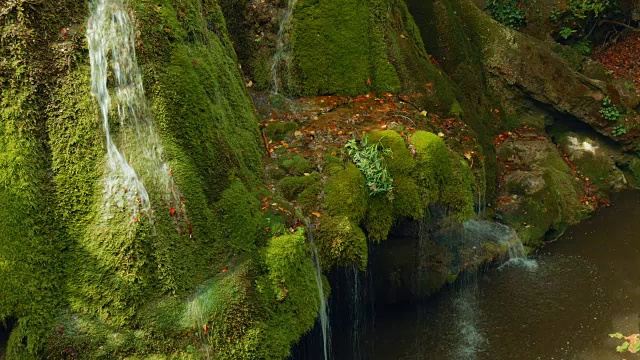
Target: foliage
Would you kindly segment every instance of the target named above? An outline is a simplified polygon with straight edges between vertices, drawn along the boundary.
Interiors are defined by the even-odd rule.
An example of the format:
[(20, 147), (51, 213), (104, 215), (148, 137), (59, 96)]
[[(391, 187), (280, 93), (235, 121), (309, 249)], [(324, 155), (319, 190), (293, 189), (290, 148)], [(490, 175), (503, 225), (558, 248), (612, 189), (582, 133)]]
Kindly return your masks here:
[(567, 9), (562, 12), (557, 9), (552, 10), (551, 20), (557, 22), (562, 19), (562, 26), (558, 33), (562, 38), (566, 40), (574, 36), (580, 39), (586, 39), (600, 20), (616, 12), (616, 2), (608, 0), (570, 0), (567, 5)]
[(381, 193), (387, 193), (387, 196), (390, 196), (393, 189), (393, 179), (390, 175), (383, 160), (382, 155), (388, 155), (392, 153), (391, 149), (387, 148), (382, 148), (379, 143), (371, 144), (368, 143), (367, 136), (361, 140), (360, 147), (354, 139), (349, 140), (344, 146), (348, 154), (354, 163), (365, 176), (366, 180), (366, 184), (369, 189), (369, 195), (375, 195)]
[(583, 39), (579, 41), (572, 44), (570, 45), (583, 56), (588, 56), (592, 53), (593, 49), (593, 45), (590, 40), (585, 39)]
[(569, 28), (570, 27), (564, 27), (560, 29), (559, 34), (563, 39), (567, 39), (577, 32), (577, 30)]
[(612, 135), (614, 136), (618, 136), (626, 134), (628, 130), (627, 127), (621, 124), (620, 125), (616, 125), (612, 130)]
[(614, 333), (609, 335), (610, 338), (621, 340), (625, 340), (622, 344), (616, 347), (616, 351), (620, 353), (627, 352), (635, 354), (640, 351), (640, 334), (633, 334), (625, 337), (622, 333)]
[(620, 111), (616, 105), (612, 103), (611, 97), (605, 97), (602, 102), (602, 108), (599, 113), (607, 120), (612, 121), (618, 121), (622, 115), (621, 111)]
[(524, 8), (523, 10), (521, 1), (517, 0), (489, 0), (487, 3), (487, 8), (490, 14), (499, 22), (513, 29), (518, 29), (526, 23), (526, 18)]

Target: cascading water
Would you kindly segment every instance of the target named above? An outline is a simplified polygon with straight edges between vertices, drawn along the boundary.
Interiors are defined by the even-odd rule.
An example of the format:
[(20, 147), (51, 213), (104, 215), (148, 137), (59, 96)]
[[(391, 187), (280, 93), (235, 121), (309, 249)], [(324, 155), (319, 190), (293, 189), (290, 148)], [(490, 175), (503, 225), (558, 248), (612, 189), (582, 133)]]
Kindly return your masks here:
[(317, 249), (314, 242), (311, 222), (307, 218), (308, 228), (308, 234), (309, 240), (312, 250), (312, 260), (315, 270), (315, 276), (320, 302), (319, 317), (322, 330), (323, 342), (324, 359), (327, 360), (330, 358), (331, 349), (330, 328), (327, 305), (323, 289), (322, 272), (320, 265)]
[(288, 0), (287, 8), (280, 24), (277, 36), (276, 49), (272, 60), (271, 71), (273, 86), (273, 93), (278, 94), (280, 90), (280, 84), (278, 72), (279, 67), (280, 67), (284, 61), (285, 67), (290, 63), (289, 40), (285, 38), (290, 32), (290, 28), (293, 11), (298, 0)]
[(500, 268), (507, 266), (519, 266), (531, 270), (536, 270), (538, 266), (537, 262), (532, 259), (528, 259), (526, 253), (524, 246), (514, 229), (502, 224), (495, 222), (472, 219), (465, 222), (463, 226), (468, 235), (476, 237), (480, 240), (493, 242), (498, 244), (507, 246), (507, 253), (508, 257), (507, 261), (500, 266)]
[[(106, 138), (108, 173), (105, 182), (105, 191), (107, 216), (113, 207), (131, 211), (131, 219), (137, 222), (139, 213), (145, 213), (152, 222), (151, 202), (143, 178), (155, 186), (170, 209), (171, 215), (178, 220), (186, 220), (186, 213), (180, 193), (176, 188), (169, 167), (162, 160), (162, 147), (153, 126), (152, 115), (145, 96), (141, 73), (138, 67), (135, 51), (135, 41), (132, 17), (122, 0), (93, 0), (91, 4), (87, 35), (90, 54), (92, 93), (99, 105)], [(112, 98), (108, 88), (109, 66), (109, 56), (111, 56), (111, 65), (120, 130), (122, 141), (120, 151), (111, 134), (110, 117)]]

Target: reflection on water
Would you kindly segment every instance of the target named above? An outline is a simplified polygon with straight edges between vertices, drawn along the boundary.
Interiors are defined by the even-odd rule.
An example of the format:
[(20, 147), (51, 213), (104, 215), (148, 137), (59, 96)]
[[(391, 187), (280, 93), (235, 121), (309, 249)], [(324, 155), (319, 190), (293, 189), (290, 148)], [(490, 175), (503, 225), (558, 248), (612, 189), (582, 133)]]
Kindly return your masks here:
[[(619, 331), (625, 333), (637, 332), (640, 308), (640, 277), (636, 275), (640, 266), (640, 220), (640, 192), (619, 194), (612, 199), (615, 206), (600, 211), (595, 217), (570, 229), (556, 242), (536, 255), (538, 268), (534, 271), (525, 267), (509, 266), (484, 272), (475, 279), (471, 276), (462, 280), (456, 288), (447, 289), (427, 303), (419, 306), (396, 308), (384, 308), (376, 307), (371, 329), (363, 329), (365, 349), (370, 349), (367, 359), (436, 359), (476, 359), (480, 360), (543, 359), (617, 360), (623, 357), (614, 351), (617, 342), (609, 339), (606, 334)], [(335, 360), (352, 359), (351, 349), (336, 348)]]

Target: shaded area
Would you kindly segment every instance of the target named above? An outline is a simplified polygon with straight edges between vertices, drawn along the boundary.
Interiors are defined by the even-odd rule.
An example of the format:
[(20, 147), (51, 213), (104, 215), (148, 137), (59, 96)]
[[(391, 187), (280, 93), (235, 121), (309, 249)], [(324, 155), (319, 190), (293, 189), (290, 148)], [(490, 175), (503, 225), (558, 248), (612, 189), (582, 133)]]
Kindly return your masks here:
[[(425, 304), (413, 307), (393, 308), (378, 308), (374, 318), (374, 336), (366, 341), (376, 345), (368, 359), (460, 359), (459, 354), (471, 352), (464, 358), (491, 359), (620, 359), (615, 350), (616, 343), (608, 338), (607, 334), (619, 331), (626, 333), (637, 332), (640, 307), (640, 293), (638, 289), (638, 279), (634, 274), (640, 264), (640, 252), (634, 244), (640, 231), (640, 224), (635, 221), (640, 215), (640, 192), (616, 194), (612, 199), (613, 207), (602, 209), (595, 217), (569, 229), (559, 240), (538, 254), (539, 269), (535, 273), (516, 267), (507, 267), (501, 270), (489, 270), (479, 275), (477, 288), (463, 283), (456, 287), (448, 289)], [(470, 337), (483, 341), (466, 342)], [(336, 360), (350, 357), (337, 355)], [(464, 344), (475, 344), (472, 348)]]
[(4, 321), (0, 323), (0, 360), (4, 360), (6, 357), (6, 351), (7, 345), (9, 338), (11, 332), (15, 326), (17, 320), (13, 318), (9, 318)]

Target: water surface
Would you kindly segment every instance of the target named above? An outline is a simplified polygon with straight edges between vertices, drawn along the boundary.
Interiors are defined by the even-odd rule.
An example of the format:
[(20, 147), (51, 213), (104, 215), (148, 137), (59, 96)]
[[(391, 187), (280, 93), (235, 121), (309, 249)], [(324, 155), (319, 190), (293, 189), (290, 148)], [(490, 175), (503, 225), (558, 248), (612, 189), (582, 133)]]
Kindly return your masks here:
[[(372, 329), (363, 329), (370, 352), (363, 359), (492, 359), (548, 359), (617, 360), (625, 358), (614, 351), (616, 341), (608, 339), (607, 334), (620, 331), (626, 334), (638, 331), (640, 301), (640, 192), (629, 192), (613, 196), (613, 207), (603, 209), (591, 219), (571, 228), (560, 239), (534, 255), (539, 265), (536, 271), (516, 266), (493, 269), (479, 275), (466, 277), (456, 288), (446, 290), (428, 303), (413, 307), (376, 309)], [(351, 351), (336, 348), (335, 359), (352, 359)]]

